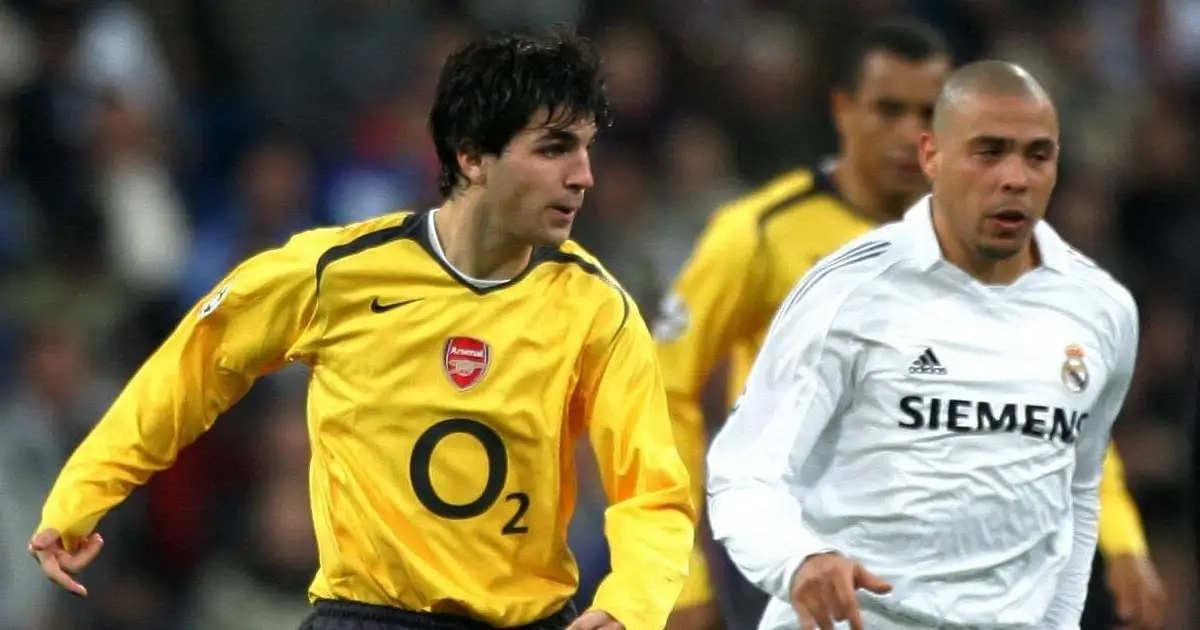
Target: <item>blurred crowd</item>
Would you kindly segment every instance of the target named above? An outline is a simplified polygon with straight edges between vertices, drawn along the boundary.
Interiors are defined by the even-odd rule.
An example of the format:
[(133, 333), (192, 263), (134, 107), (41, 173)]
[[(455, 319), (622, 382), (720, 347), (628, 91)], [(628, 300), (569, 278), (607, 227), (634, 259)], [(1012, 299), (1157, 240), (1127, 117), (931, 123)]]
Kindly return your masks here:
[[(424, 120), (440, 61), (457, 43), (483, 29), (574, 23), (602, 44), (617, 124), (595, 150), (596, 187), (577, 223), (576, 238), (602, 258), (650, 315), (715, 207), (782, 170), (815, 163), (837, 149), (828, 114), (829, 71), (848, 35), (874, 13), (900, 10), (922, 18), (946, 34), (960, 63), (990, 55), (1023, 64), (1050, 88), (1063, 120), (1063, 174), (1049, 218), (1073, 243), (1111, 269), (1140, 299), (1143, 339), (1136, 382), (1115, 435), (1171, 598), (1171, 629), (1195, 628), (1200, 611), (1192, 541), (1185, 527), (1192, 333), (1200, 275), (1200, 214), (1192, 211), (1200, 80), (1200, 3), (1195, 0), (538, 0), (7, 0), (0, 13), (0, 630), (294, 629), (307, 612), (304, 591), (316, 565), (307, 496), (307, 448), (303, 410), (304, 374), (290, 369), (264, 380), (208, 434), (101, 524), (108, 547), (82, 581), (103, 595), (79, 601), (52, 592), (25, 551), (44, 496), (66, 456), (101, 415), (137, 365), (235, 262), (304, 228), (436, 205), (436, 163)], [(572, 540), (584, 574), (583, 604), (607, 567), (602, 533), (603, 495), (587, 467)], [(759, 600), (726, 569), (725, 602), (737, 629), (751, 627)]]

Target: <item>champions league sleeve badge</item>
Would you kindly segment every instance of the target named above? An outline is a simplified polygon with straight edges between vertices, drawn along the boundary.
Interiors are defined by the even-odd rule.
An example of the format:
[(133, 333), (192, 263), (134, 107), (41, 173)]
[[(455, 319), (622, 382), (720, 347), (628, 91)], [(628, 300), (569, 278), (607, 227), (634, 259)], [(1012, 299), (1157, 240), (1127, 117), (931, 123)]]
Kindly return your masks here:
[(1061, 374), (1064, 384), (1068, 390), (1074, 393), (1081, 393), (1086, 389), (1089, 382), (1089, 375), (1086, 365), (1083, 360), (1084, 352), (1081, 346), (1073, 344), (1065, 349), (1066, 359), (1062, 367)]

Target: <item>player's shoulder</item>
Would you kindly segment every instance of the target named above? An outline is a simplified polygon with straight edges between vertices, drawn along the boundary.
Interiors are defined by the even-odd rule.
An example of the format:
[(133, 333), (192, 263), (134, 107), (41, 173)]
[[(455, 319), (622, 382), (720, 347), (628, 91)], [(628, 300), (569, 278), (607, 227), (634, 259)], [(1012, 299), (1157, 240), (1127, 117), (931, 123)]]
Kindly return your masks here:
[(817, 177), (814, 169), (804, 168), (797, 168), (775, 176), (760, 186), (735, 198), (717, 209), (716, 217), (736, 218), (749, 223), (757, 223), (772, 214), (794, 206), (813, 194), (816, 190)]
[(351, 223), (311, 228), (292, 235), (284, 247), (291, 250), (318, 256), (326, 252), (330, 248), (348, 244), (373, 235), (376, 239), (395, 232), (410, 223), (409, 219), (414, 218), (416, 213), (409, 211), (398, 211)]
[[(776, 220), (782, 217), (796, 218), (801, 215), (808, 217), (822, 207), (829, 208), (838, 203), (836, 194), (823, 194), (832, 190), (819, 169), (798, 168), (778, 175), (759, 187), (731, 200), (716, 208), (708, 220), (698, 245), (702, 257), (725, 260), (735, 265), (756, 250), (773, 235), (772, 227), (781, 224)], [(804, 221), (819, 223), (818, 219), (810, 217)]]
[(567, 240), (557, 248), (547, 248), (536, 253), (540, 264), (550, 264), (558, 266), (563, 273), (592, 279), (608, 293), (611, 297), (624, 300), (629, 298), (624, 288), (605, 266), (600, 259), (574, 240)]
[(312, 274), (316, 283), (320, 285), (331, 266), (358, 254), (400, 239), (417, 239), (424, 222), (419, 219), (428, 214), (402, 210), (351, 223), (314, 228), (294, 234), (285, 244), (276, 251), (276, 256), (290, 261), (297, 273)]
[(757, 188), (743, 194), (718, 208), (713, 216), (713, 225), (733, 229), (751, 229), (757, 231), (779, 216), (807, 210), (816, 206), (815, 202), (824, 197), (823, 193), (831, 192), (832, 188), (819, 169), (809, 168), (797, 168), (776, 176)]
[(1101, 311), (1100, 315), (1115, 320), (1116, 325), (1123, 328), (1136, 327), (1138, 319), (1138, 309), (1135, 297), (1130, 289), (1099, 263), (1070, 244), (1060, 236), (1044, 221), (1039, 227), (1040, 236), (1054, 246), (1057, 258), (1056, 266), (1066, 279), (1075, 289), (1083, 294), (1083, 299), (1078, 302), (1089, 304)]
[(367, 220), (345, 225), (315, 227), (294, 233), (282, 244), (258, 253), (244, 261), (238, 266), (239, 274), (258, 273), (268, 269), (267, 275), (277, 277), (285, 276), (306, 277), (315, 275), (318, 282), (322, 270), (331, 262), (339, 258), (395, 238), (401, 233), (411, 229), (413, 212), (396, 212)]
[(629, 295), (617, 279), (594, 254), (574, 240), (567, 240), (557, 247), (540, 248), (534, 252), (535, 263), (541, 265), (553, 265), (560, 273), (573, 278), (579, 278), (585, 282), (604, 298), (619, 301), (630, 301)]
[(901, 222), (893, 222), (876, 227), (848, 241), (820, 260), (809, 272), (808, 276), (834, 276), (840, 282), (872, 283), (885, 281), (885, 272), (905, 260), (914, 245), (911, 228)]
[(413, 229), (415, 213), (408, 211), (399, 211), (361, 221), (345, 224), (312, 228), (295, 233), (277, 250), (292, 258), (316, 261), (346, 255), (398, 237)]
[(1087, 289), (1104, 298), (1110, 302), (1112, 307), (1123, 313), (1136, 312), (1137, 308), (1135, 299), (1131, 290), (1111, 273), (1089, 257), (1073, 247), (1069, 247), (1067, 251), (1071, 262), (1069, 269), (1072, 276), (1077, 279)]
[(906, 259), (905, 254), (909, 247), (908, 235), (902, 225), (893, 223), (873, 229), (849, 241), (816, 263), (794, 286), (781, 311), (803, 301), (829, 308), (838, 308), (852, 298), (868, 301), (890, 282), (887, 272)]
[(569, 239), (557, 248), (541, 248), (535, 252), (536, 262), (539, 266), (550, 265), (559, 273), (564, 275), (575, 287), (586, 287), (575, 295), (587, 302), (597, 315), (607, 313), (620, 320), (619, 326), (623, 326), (630, 316), (639, 313), (635, 302), (622, 285), (597, 257), (575, 241)]
[(400, 238), (413, 237), (418, 225), (418, 213), (406, 210), (389, 213), (357, 222), (317, 228), (302, 232), (292, 237), (287, 247), (304, 253), (318, 262), (318, 267), (322, 269), (335, 261)]

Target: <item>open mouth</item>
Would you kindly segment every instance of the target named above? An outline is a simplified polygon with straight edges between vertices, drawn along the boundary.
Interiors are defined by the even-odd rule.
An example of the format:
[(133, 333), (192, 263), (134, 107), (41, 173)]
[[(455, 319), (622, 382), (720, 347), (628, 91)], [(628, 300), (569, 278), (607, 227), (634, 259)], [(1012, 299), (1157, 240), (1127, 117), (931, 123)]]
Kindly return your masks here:
[(1028, 222), (1028, 218), (1026, 214), (1019, 210), (1006, 209), (996, 213), (991, 217), (1001, 229), (1008, 230), (1013, 230), (1021, 228)]
[(560, 205), (553, 205), (548, 206), (553, 210), (566, 216), (573, 216), (577, 212), (578, 208), (574, 206)]

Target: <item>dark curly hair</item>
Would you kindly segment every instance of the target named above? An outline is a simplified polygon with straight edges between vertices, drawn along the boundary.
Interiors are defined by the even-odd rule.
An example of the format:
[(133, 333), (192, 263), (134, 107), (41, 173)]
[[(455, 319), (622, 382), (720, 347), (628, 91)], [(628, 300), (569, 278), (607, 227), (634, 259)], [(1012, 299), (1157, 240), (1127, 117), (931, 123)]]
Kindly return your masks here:
[(468, 42), (450, 55), (442, 68), (429, 118), (429, 128), (440, 164), (439, 190), (447, 198), (463, 178), (457, 157), (459, 151), (499, 156), (518, 132), (527, 125), (534, 114), (544, 108), (549, 112), (548, 120), (556, 126), (566, 127), (584, 120), (592, 120), (601, 131), (611, 125), (611, 115), (602, 75), (600, 55), (595, 43), (565, 27), (559, 27), (540, 37), (518, 34), (497, 34)]

